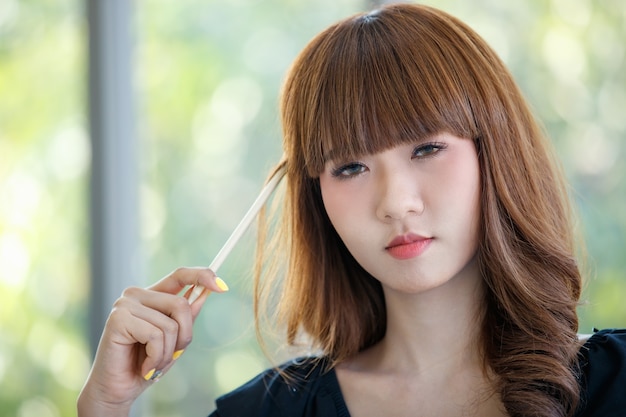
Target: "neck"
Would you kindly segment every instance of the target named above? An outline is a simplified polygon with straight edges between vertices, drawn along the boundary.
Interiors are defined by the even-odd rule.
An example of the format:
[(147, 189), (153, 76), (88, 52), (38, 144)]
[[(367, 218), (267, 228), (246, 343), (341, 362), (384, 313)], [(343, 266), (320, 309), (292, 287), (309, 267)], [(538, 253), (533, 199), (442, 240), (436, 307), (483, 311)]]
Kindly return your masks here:
[(474, 259), (462, 272), (442, 286), (417, 294), (408, 294), (385, 289), (385, 297), (387, 305), (387, 331), (385, 337), (377, 347), (379, 364), (389, 369), (402, 369), (423, 373), (434, 372), (439, 373), (454, 372), (469, 366), (476, 369), (483, 367), (480, 344), (484, 286)]

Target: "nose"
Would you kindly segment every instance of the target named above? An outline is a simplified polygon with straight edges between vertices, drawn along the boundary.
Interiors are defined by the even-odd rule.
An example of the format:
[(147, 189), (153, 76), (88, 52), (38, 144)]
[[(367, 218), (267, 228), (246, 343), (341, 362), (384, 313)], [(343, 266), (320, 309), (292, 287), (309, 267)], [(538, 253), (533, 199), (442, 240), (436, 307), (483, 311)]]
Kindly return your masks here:
[(418, 180), (415, 176), (411, 174), (410, 170), (397, 165), (380, 171), (377, 180), (378, 196), (376, 204), (376, 214), (379, 219), (387, 222), (393, 220), (401, 220), (407, 216), (423, 214), (425, 207), (420, 185)]

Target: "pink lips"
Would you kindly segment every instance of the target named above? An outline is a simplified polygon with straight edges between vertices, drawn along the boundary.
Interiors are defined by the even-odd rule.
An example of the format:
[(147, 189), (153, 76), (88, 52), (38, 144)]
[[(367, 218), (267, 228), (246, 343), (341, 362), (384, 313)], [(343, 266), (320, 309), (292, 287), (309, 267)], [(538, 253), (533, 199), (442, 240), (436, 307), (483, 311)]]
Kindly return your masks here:
[(420, 255), (424, 252), (432, 241), (432, 238), (428, 238), (413, 234), (407, 234), (405, 235), (399, 236), (393, 239), (385, 248), (392, 257), (401, 260), (410, 259)]

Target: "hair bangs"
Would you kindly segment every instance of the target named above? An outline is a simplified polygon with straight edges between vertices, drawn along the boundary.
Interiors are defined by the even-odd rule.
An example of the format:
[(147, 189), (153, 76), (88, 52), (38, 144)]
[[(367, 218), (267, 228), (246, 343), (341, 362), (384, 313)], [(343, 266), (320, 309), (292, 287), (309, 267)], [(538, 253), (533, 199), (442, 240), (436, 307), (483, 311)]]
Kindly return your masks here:
[[(308, 83), (315, 83), (316, 92), (314, 106), (308, 108), (309, 116), (302, 138), (305, 164), (309, 175), (317, 177), (328, 160), (347, 160), (359, 155), (375, 153), (401, 143), (414, 142), (443, 131), (462, 137), (473, 138), (479, 135), (471, 101), (472, 74), (468, 74), (462, 54), (463, 47), (445, 49), (436, 38), (451, 35), (444, 33), (438, 33), (426, 24), (416, 22), (411, 25), (401, 24), (383, 14), (372, 13), (346, 20), (328, 34), (315, 51), (322, 56), (310, 56), (310, 67), (319, 69), (309, 74)], [(322, 66), (319, 59), (324, 59)]]

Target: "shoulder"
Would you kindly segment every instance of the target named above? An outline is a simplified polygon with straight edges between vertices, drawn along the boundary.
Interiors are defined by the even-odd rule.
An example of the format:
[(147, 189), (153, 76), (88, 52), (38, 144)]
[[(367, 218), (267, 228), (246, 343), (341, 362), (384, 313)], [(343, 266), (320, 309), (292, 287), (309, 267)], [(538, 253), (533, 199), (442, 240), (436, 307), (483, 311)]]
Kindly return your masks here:
[(580, 351), (581, 383), (582, 388), (581, 403), (581, 410), (576, 416), (581, 417), (622, 417), (626, 415), (626, 369), (626, 329), (607, 329), (596, 332), (585, 342)]
[(216, 400), (216, 411), (212, 416), (226, 417), (235, 416), (241, 417), (290, 416), (331, 416), (336, 415), (336, 398), (340, 393), (334, 372), (328, 368), (328, 361), (323, 358), (308, 357), (290, 361), (275, 368), (268, 369), (240, 387)]

